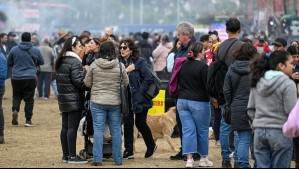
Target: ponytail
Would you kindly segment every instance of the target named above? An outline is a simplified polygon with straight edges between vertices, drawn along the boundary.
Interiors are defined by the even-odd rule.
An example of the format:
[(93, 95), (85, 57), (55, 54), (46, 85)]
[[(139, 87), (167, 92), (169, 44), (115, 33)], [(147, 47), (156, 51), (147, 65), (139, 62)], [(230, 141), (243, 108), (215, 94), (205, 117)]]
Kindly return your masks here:
[(262, 78), (267, 71), (272, 70), (276, 70), (278, 64), (280, 63), (285, 64), (290, 56), (289, 52), (283, 51), (274, 51), (273, 53), (260, 56), (256, 57), (250, 65), (249, 67), (250, 69), (250, 73), (251, 79), (250, 86), (253, 88), (255, 88), (260, 79)]

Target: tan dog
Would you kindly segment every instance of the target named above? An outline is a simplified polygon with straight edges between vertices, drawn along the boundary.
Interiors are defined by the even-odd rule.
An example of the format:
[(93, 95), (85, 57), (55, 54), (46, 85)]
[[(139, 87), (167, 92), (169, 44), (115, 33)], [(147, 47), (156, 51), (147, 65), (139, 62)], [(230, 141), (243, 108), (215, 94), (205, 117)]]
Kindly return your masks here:
[[(176, 109), (175, 107), (171, 107), (167, 112), (162, 115), (158, 116), (147, 116), (147, 123), (150, 128), (155, 142), (159, 139), (163, 139), (164, 137), (171, 147), (173, 151), (177, 151), (173, 142), (171, 138), (172, 133), (174, 128), (177, 123), (176, 122)], [(134, 150), (136, 153), (135, 142), (136, 140), (138, 135), (138, 131), (135, 125), (134, 130)]]

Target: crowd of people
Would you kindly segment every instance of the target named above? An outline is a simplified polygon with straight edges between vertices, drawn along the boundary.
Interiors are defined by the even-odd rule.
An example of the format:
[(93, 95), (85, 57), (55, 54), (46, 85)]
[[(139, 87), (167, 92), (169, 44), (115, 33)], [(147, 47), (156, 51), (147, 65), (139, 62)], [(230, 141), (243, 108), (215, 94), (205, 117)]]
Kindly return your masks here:
[[(93, 160), (92, 165), (99, 166), (103, 164), (103, 138), (107, 121), (111, 132), (113, 158), (116, 165), (122, 165), (124, 159), (129, 160), (134, 158), (134, 123), (142, 136), (147, 149), (144, 158), (150, 158), (154, 154), (157, 148), (150, 129), (146, 122), (148, 111), (154, 104), (145, 94), (154, 79), (152, 71), (161, 79), (169, 79), (169, 89), (177, 108), (176, 119), (180, 134), (181, 148), (177, 155), (171, 156), (169, 160), (186, 160), (186, 168), (193, 168), (197, 159), (199, 167), (213, 167), (213, 162), (208, 159), (209, 153), (209, 127), (213, 126), (215, 144), (221, 148), (222, 168), (232, 168), (231, 156), (233, 152), (234, 168), (250, 168), (250, 152), (254, 161), (254, 167), (263, 168), (290, 167), (294, 151), (296, 167), (299, 167), (299, 137), (296, 131), (287, 137), (284, 133), (290, 130), (299, 130), (299, 128), (283, 128), (285, 123), (290, 123), (288, 117), (297, 102), (299, 75), (299, 41), (293, 40), (289, 46), (285, 39), (279, 37), (270, 45), (262, 38), (256, 41), (246, 38), (240, 38), (241, 30), (240, 21), (235, 18), (229, 18), (226, 22), (227, 39), (223, 41), (218, 37), (218, 32), (213, 30), (196, 40), (193, 24), (185, 22), (178, 24), (176, 31), (176, 36), (171, 43), (172, 37), (166, 34), (159, 34), (156, 38), (146, 32), (140, 33), (133, 37), (123, 38), (119, 41), (113, 33), (113, 28), (107, 29), (104, 36), (99, 38), (91, 37), (90, 32), (84, 30), (80, 36), (72, 35), (68, 32), (61, 31), (56, 42), (52, 44), (49, 38), (43, 39), (40, 46), (35, 34), (24, 32), (21, 36), (21, 41), (18, 45), (13, 39), (14, 33), (0, 34), (0, 144), (4, 144), (4, 119), (2, 105), (2, 100), (5, 89), (5, 80), (10, 78), (13, 90), (12, 117), (12, 125), (19, 125), (18, 119), (21, 101), (25, 101), (25, 127), (34, 127), (33, 120), (34, 98), (49, 100), (51, 86), (58, 103), (62, 121), (61, 136), (62, 162), (73, 164), (84, 164), (88, 162), (77, 155), (76, 148), (77, 132), (86, 101), (88, 101), (92, 117), (94, 133)], [(219, 84), (215, 85), (220, 92), (217, 96), (213, 95), (208, 82), (214, 77), (210, 73), (214, 66), (220, 64), (227, 68), (225, 77), (218, 79)], [(129, 115), (122, 117), (121, 110), (120, 83), (121, 79), (127, 87), (128, 85)], [(230, 124), (221, 115), (228, 107), (231, 111)], [(122, 122), (124, 126), (124, 140), (122, 140)]]

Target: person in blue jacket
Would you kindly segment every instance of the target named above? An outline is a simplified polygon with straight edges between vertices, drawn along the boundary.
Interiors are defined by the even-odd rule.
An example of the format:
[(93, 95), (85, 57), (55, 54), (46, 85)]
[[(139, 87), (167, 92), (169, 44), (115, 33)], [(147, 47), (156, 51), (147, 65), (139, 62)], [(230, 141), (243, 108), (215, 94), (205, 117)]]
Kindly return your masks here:
[(4, 118), (2, 105), (2, 101), (5, 90), (5, 81), (7, 74), (7, 61), (5, 56), (1, 51), (0, 54), (0, 144), (3, 144), (4, 142)]
[(37, 74), (38, 66), (44, 64), (44, 60), (42, 55), (39, 49), (33, 46), (31, 42), (31, 34), (27, 32), (24, 32), (21, 37), (22, 42), (17, 46), (12, 49), (8, 55), (7, 63), (8, 67), (12, 67), (12, 75), (11, 80), (13, 91), (13, 95), (12, 118), (12, 125), (18, 125), (18, 113), (20, 110), (21, 99), (25, 101), (25, 116), (26, 118), (25, 127), (33, 127), (32, 120), (34, 103), (34, 99), (35, 89), (37, 84), (36, 79)]

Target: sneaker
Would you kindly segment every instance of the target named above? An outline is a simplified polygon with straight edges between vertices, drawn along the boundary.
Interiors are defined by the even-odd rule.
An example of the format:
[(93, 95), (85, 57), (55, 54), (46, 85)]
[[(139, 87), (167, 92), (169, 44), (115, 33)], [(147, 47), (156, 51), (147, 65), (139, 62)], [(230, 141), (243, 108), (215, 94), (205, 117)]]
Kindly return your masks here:
[(149, 149), (147, 150), (145, 154), (145, 158), (148, 158), (152, 156), (156, 150), (157, 148), (156, 144), (154, 147), (155, 148)]
[(134, 159), (134, 154), (135, 153), (131, 152), (125, 150), (123, 154), (123, 159)]
[(194, 160), (192, 159), (187, 159), (186, 168), (193, 168), (194, 166)]
[(213, 165), (213, 163), (212, 162), (207, 159), (209, 158), (204, 158), (200, 159), (199, 163), (199, 167), (212, 167)]
[(0, 144), (4, 144), (5, 143), (4, 138), (4, 136), (0, 136)]
[(230, 161), (223, 160), (222, 163), (222, 168), (232, 168), (232, 166)]
[(34, 126), (31, 120), (26, 120), (25, 125), (25, 127), (34, 127)]
[(186, 157), (182, 155), (182, 149), (181, 151), (176, 154), (177, 155), (171, 156), (170, 155), (170, 160), (182, 160)]
[(91, 165), (94, 166), (102, 166), (102, 163), (92, 162)]
[(12, 125), (18, 125), (18, 113), (17, 112), (13, 112), (12, 115)]
[(67, 156), (63, 156), (62, 159), (63, 164), (64, 163), (68, 163), (69, 157)]
[[(201, 158), (202, 157), (198, 154), (193, 154), (192, 157), (193, 155), (193, 160), (196, 161), (200, 160)], [(187, 156), (184, 156), (184, 161), (187, 161)]]
[(70, 157), (68, 161), (69, 164), (87, 164), (87, 160), (82, 159), (77, 156), (78, 157)]

